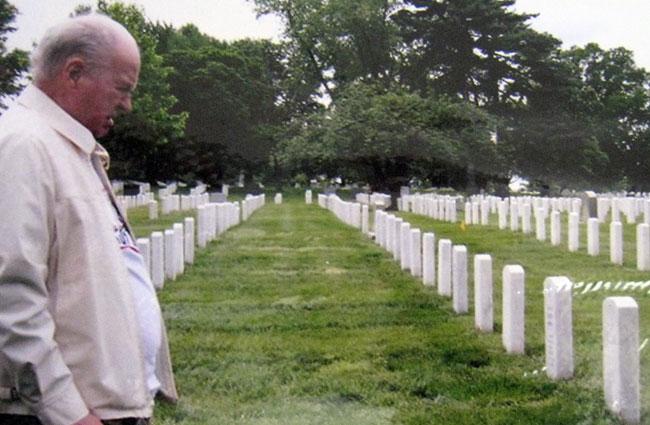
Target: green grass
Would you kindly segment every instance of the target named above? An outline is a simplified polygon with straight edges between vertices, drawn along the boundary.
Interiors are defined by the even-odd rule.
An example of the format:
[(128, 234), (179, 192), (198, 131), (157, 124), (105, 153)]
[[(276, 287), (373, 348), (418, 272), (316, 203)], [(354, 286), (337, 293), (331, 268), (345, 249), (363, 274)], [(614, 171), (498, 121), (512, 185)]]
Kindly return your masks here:
[[(646, 280), (649, 274), (636, 272), (633, 263), (613, 267), (604, 256), (596, 258), (541, 243), (530, 236), (478, 226), (465, 229), (412, 214), (401, 214), (414, 226), (468, 246), (469, 254), (489, 253), (494, 256), (496, 333), (483, 335), (474, 330), (473, 314), (458, 316), (453, 313), (450, 301), (400, 270), (390, 256), (355, 229), (345, 226), (327, 211), (286, 195), (283, 206), (272, 205), (272, 198), (244, 224), (234, 228), (197, 254), (196, 263), (174, 282), (168, 282), (160, 298), (169, 333), (176, 377), (181, 399), (177, 406), (157, 405), (156, 424), (573, 424), (619, 424), (605, 409), (602, 392), (601, 305), (605, 295), (633, 295), (639, 302), (641, 315), (641, 342), (650, 335), (649, 294), (618, 291), (592, 292), (574, 297), (574, 334), (576, 358), (576, 379), (553, 383), (540, 371), (544, 363), (542, 282), (547, 275), (568, 275), (573, 281), (620, 280)], [(501, 268), (506, 264), (522, 264), (526, 272), (526, 356), (507, 356), (501, 346)], [(134, 209), (129, 215), (138, 235), (145, 236), (154, 228), (168, 228), (178, 217), (149, 222)], [(650, 405), (649, 349), (642, 351), (642, 406)], [(643, 420), (650, 421), (646, 408)]]

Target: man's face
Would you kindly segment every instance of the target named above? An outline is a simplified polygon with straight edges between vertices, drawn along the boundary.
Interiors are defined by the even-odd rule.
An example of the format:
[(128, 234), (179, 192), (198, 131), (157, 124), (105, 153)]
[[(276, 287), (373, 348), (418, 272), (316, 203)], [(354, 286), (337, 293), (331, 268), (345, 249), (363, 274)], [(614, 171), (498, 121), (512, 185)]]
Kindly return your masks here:
[(134, 46), (129, 45), (121, 46), (117, 43), (114, 53), (107, 58), (106, 66), (87, 72), (80, 78), (79, 102), (76, 117), (78, 121), (91, 131), (96, 138), (106, 135), (113, 125), (115, 117), (119, 114), (132, 110), (131, 97), (138, 80), (140, 65), (139, 54)]

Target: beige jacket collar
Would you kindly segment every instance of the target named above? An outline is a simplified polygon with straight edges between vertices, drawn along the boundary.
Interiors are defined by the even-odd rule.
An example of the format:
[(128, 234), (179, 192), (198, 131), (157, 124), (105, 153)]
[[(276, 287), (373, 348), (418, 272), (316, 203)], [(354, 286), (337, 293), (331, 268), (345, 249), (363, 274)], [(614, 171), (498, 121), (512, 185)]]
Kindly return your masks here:
[(64, 110), (42, 91), (34, 85), (28, 85), (16, 101), (22, 105), (39, 113), (47, 123), (59, 133), (77, 146), (84, 152), (89, 155), (95, 150), (97, 143), (91, 132)]

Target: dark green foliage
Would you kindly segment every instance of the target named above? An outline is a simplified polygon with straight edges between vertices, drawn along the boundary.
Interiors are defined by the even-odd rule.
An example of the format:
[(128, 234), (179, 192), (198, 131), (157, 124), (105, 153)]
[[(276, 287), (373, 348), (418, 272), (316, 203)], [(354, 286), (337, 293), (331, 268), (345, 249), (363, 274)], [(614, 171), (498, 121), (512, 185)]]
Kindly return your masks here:
[(299, 0), (254, 0), (260, 13), (273, 13), (281, 17), (285, 23), (285, 33), (289, 44), (288, 56), (293, 69), (298, 71), (307, 86), (321, 90), (326, 97), (335, 102), (340, 90), (357, 81), (383, 81), (389, 85), (394, 75), (394, 57), (397, 52), (396, 30), (388, 18), (396, 6), (394, 0), (362, 0), (358, 1), (336, 0), (329, 1)]
[(178, 152), (182, 173), (214, 184), (226, 178), (233, 179), (243, 170), (248, 174), (260, 174), (267, 163), (270, 152), (277, 142), (279, 129), (294, 111), (293, 94), (285, 91), (283, 79), (287, 69), (282, 63), (282, 46), (266, 41), (242, 40), (230, 43), (219, 41), (201, 33), (195, 26), (188, 25), (178, 30), (158, 24), (156, 31), (161, 42), (158, 48), (164, 59), (164, 64), (174, 69), (169, 79), (172, 93), (179, 99), (175, 110), (189, 113), (186, 131), (190, 146), (178, 146)]
[(401, 31), (405, 58), (401, 63), (403, 81), (412, 88), (425, 92), (441, 93), (456, 96), (501, 113), (506, 112), (506, 104), (516, 104), (530, 93), (536, 67), (559, 45), (559, 41), (548, 35), (542, 35), (529, 28), (527, 22), (533, 15), (519, 14), (510, 9), (515, 0), (446, 0), (433, 2), (416, 0), (406, 0), (406, 7), (392, 17)]
[(6, 46), (7, 34), (16, 30), (12, 25), (18, 11), (13, 5), (6, 0), (0, 0), (0, 111), (5, 108), (3, 98), (17, 94), (22, 90), (23, 86), (20, 81), (27, 69), (28, 65), (28, 59), (27, 52), (17, 49), (8, 51)]
[(281, 164), (293, 173), (303, 172), (313, 176), (317, 173), (340, 175), (363, 182), (368, 182), (374, 190), (399, 190), (399, 186), (408, 184), (411, 178), (427, 178), (441, 185), (465, 186), (465, 182), (453, 181), (454, 170), (462, 171), (463, 176), (472, 173), (496, 174), (501, 171), (496, 145), (491, 141), (490, 132), (495, 126), (493, 118), (481, 110), (465, 102), (453, 101), (448, 98), (425, 98), (401, 89), (386, 90), (372, 85), (354, 84), (341, 93), (335, 108), (311, 117), (308, 126), (302, 126), (294, 136), (281, 144), (277, 154)]

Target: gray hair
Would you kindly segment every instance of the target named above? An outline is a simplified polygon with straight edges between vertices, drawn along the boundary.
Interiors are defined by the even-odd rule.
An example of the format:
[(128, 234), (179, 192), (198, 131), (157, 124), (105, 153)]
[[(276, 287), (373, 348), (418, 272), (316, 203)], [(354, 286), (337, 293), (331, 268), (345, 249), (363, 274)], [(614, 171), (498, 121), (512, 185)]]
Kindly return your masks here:
[(92, 71), (105, 62), (107, 52), (111, 52), (120, 33), (125, 34), (132, 38), (126, 29), (120, 24), (105, 15), (97, 14), (92, 14), (71, 18), (48, 29), (41, 41), (31, 55), (31, 68), (34, 81), (38, 83), (52, 79), (70, 57), (78, 56), (86, 60)]

